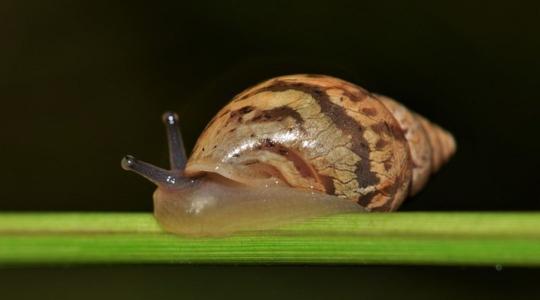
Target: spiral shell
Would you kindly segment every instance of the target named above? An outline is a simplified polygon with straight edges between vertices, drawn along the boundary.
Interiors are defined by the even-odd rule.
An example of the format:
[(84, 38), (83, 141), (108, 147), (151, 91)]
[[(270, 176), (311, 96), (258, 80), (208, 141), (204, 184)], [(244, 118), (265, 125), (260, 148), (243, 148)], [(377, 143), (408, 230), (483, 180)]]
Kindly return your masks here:
[(455, 143), (451, 134), (387, 97), (373, 94), (353, 84), (333, 77), (318, 75), (291, 75), (270, 79), (246, 90), (238, 95), (214, 117), (198, 139), (185, 171), (188, 176), (196, 176), (202, 173), (216, 173), (231, 180), (250, 185), (267, 185), (269, 180), (276, 180), (293, 187), (307, 190), (312, 189), (355, 201), (367, 209), (377, 211), (389, 211), (397, 209), (407, 195), (416, 193), (424, 186), (430, 174), (437, 170), (455, 152)]

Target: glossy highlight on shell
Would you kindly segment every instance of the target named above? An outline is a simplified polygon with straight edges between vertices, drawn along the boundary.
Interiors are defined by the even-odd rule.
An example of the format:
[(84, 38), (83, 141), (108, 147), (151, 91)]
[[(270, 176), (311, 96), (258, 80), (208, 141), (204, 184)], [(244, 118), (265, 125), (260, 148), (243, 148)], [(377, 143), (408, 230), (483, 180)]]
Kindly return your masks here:
[(455, 152), (456, 144), (451, 134), (388, 97), (373, 94), (353, 84), (333, 77), (318, 75), (292, 75), (274, 78), (259, 84), (239, 94), (212, 119), (199, 138), (183, 173), (187, 176), (199, 176), (206, 173), (216, 173), (230, 180), (250, 186), (265, 186), (270, 181), (300, 189), (313, 190), (351, 200), (371, 211), (391, 211), (397, 209), (405, 198), (416, 193), (424, 186), (428, 179)]

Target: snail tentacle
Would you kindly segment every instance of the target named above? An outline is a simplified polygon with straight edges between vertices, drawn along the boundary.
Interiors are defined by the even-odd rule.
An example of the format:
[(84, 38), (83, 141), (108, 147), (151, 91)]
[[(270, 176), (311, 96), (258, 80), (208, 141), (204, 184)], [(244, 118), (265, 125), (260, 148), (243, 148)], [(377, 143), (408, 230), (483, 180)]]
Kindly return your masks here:
[(122, 159), (121, 163), (122, 169), (134, 172), (144, 177), (155, 184), (161, 186), (171, 188), (179, 187), (188, 180), (181, 176), (178, 171), (170, 170), (166, 170), (158, 167), (146, 162), (138, 160), (134, 156), (128, 155)]
[(171, 170), (184, 170), (186, 164), (187, 158), (180, 127), (178, 122), (179, 118), (175, 112), (170, 111), (163, 114), (162, 119), (167, 131), (167, 138), (168, 142), (169, 154), (170, 166)]
[(167, 112), (163, 114), (162, 119), (166, 127), (169, 152), (170, 170), (163, 169), (146, 162), (138, 160), (134, 156), (128, 155), (123, 158), (121, 164), (123, 169), (134, 172), (144, 177), (160, 187), (170, 188), (174, 189), (183, 187), (185, 183), (190, 181), (190, 179), (183, 176), (184, 169), (186, 164), (187, 158), (180, 129), (178, 122), (178, 115), (173, 112)]

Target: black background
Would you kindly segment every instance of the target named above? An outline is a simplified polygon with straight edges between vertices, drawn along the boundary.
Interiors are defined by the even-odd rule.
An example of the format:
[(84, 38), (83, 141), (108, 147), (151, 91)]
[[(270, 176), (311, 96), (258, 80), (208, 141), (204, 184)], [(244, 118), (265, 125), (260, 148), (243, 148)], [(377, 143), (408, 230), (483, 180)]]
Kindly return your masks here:
[[(199, 3), (170, 2), (48, 1), (3, 1), (0, 5), (0, 126), (2, 165), (0, 176), (0, 211), (151, 211), (152, 185), (120, 169), (119, 160), (127, 152), (164, 167), (167, 162), (166, 145), (160, 115), (166, 109), (180, 112), (187, 148), (191, 149), (198, 135), (213, 115), (236, 94), (255, 83), (275, 76), (294, 73), (316, 73), (332, 75), (358, 84), (371, 91), (389, 95), (454, 133), (458, 143), (458, 153), (430, 182), (423, 192), (403, 205), (403, 210), (453, 211), (480, 210), (539, 210), (540, 204), (536, 190), (540, 163), (538, 134), (540, 67), (540, 5), (522, 2), (386, 1), (230, 1)], [(75, 291), (93, 276), (119, 280), (125, 275), (140, 279), (141, 270), (186, 281), (185, 274), (217, 280), (224, 276), (229, 284), (244, 288), (240, 281), (256, 273), (272, 286), (272, 279), (292, 273), (308, 279), (282, 287), (286, 290), (322, 288), (320, 282), (337, 285), (334, 293), (355, 294), (354, 286), (346, 288), (338, 282), (357, 282), (359, 292), (394, 284), (404, 292), (427, 287), (410, 284), (410, 278), (429, 281), (425, 295), (449, 294), (455, 284), (457, 295), (467, 295), (469, 282), (485, 293), (503, 297), (500, 289), (506, 287), (523, 292), (532, 287), (535, 270), (428, 268), (268, 268), (104, 267), (61, 270), (1, 270), (1, 274), (15, 291), (25, 284), (23, 277), (31, 276), (46, 288), (69, 277)], [(172, 280), (144, 282), (175, 293)], [(125, 284), (101, 286), (114, 296), (129, 287)], [(356, 276), (356, 281), (340, 280)]]

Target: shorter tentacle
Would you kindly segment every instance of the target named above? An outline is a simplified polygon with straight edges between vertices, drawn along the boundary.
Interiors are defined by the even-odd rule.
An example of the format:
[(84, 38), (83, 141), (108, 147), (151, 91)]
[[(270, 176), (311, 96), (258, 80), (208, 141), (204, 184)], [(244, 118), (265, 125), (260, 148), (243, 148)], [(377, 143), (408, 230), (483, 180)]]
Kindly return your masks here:
[(182, 182), (186, 182), (184, 178), (172, 171), (166, 170), (155, 166), (146, 162), (138, 160), (134, 157), (129, 154), (122, 159), (121, 164), (123, 169), (134, 172), (146, 178), (155, 184), (159, 186), (164, 186), (173, 187), (178, 185)]

